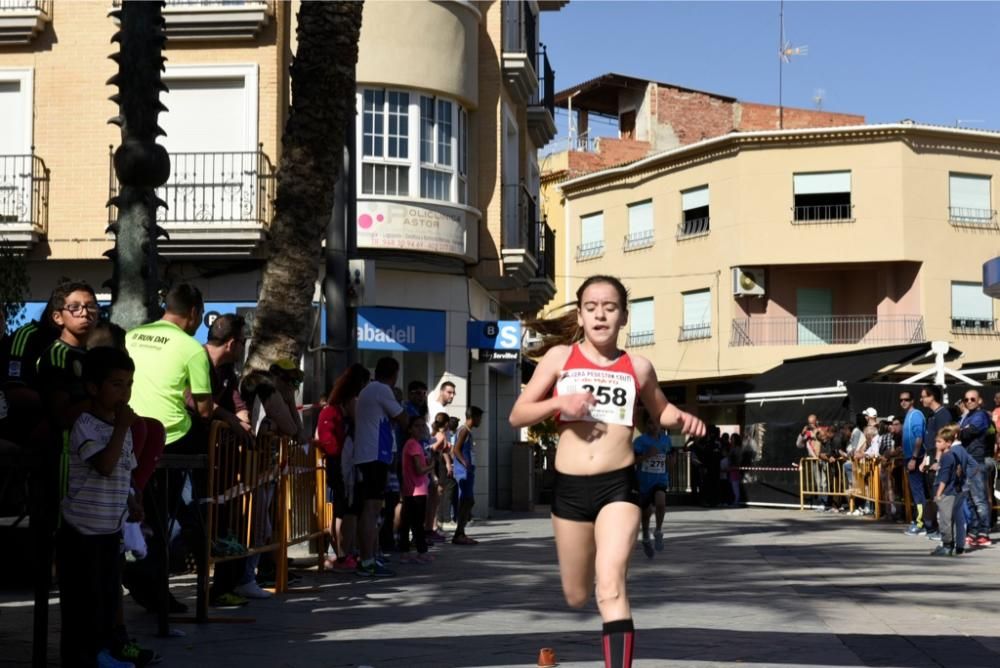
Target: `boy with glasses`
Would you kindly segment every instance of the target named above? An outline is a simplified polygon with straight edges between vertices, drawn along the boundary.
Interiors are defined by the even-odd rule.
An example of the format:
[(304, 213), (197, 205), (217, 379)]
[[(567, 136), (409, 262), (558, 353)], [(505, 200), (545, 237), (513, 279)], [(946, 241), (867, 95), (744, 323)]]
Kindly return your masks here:
[(59, 337), (49, 345), (41, 355), (37, 362), (38, 384), (47, 414), (54, 419), (59, 429), (67, 429), (72, 425), (80, 410), (79, 406), (88, 399), (82, 376), (87, 340), (97, 321), (100, 310), (94, 291), (86, 282), (68, 282), (57, 287), (52, 296), (52, 322), (60, 331)]

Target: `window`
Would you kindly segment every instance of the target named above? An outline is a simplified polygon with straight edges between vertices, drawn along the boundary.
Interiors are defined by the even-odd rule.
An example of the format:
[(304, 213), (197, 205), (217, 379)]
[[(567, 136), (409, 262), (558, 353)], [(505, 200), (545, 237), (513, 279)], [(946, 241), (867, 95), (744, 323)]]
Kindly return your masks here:
[(404, 91), (366, 88), (361, 90), (359, 96), (359, 126), (361, 162), (359, 185), (362, 194), (407, 197), (418, 195), (423, 198), (466, 204), (468, 200), (468, 113), (456, 101)]
[(951, 307), (952, 331), (970, 333), (986, 333), (995, 331), (993, 316), (993, 299), (983, 293), (982, 285), (977, 283), (969, 283), (953, 282), (951, 286), (952, 308)]
[(703, 290), (682, 293), (683, 305), (683, 322), (678, 340), (683, 341), (697, 339), (710, 338), (712, 325), (711, 312), (711, 292), (708, 288)]
[(366, 88), (362, 97), (362, 157), (361, 174), (363, 194), (405, 196), (409, 194), (410, 167), (407, 163), (409, 156), (409, 93)]
[(681, 192), (682, 200), (683, 219), (678, 234), (679, 238), (704, 235), (709, 233), (709, 189), (707, 185)]
[(600, 212), (581, 217), (581, 242), (577, 250), (577, 260), (583, 260), (590, 259), (598, 257), (604, 253), (604, 235), (603, 212)]
[(949, 177), (949, 220), (954, 224), (993, 224), (994, 212), (991, 208), (991, 185), (989, 176), (951, 173)]
[(842, 221), (853, 220), (851, 198), (851, 171), (836, 171), (798, 174), (793, 175), (794, 202), (793, 211), (793, 223), (799, 223)]
[(654, 298), (635, 300), (630, 303), (629, 316), (630, 329), (627, 339), (627, 346), (637, 346), (652, 345), (654, 341)]
[[(421, 129), (421, 144), (420, 195), (425, 198), (448, 201), (452, 199), (451, 194), (455, 160), (453, 153), (456, 148), (452, 140), (454, 105), (450, 101), (424, 96), (420, 97)], [(458, 200), (465, 200), (464, 193)]]
[(654, 242), (654, 231), (652, 201), (649, 200), (628, 205), (628, 233), (625, 239), (624, 250), (628, 251), (651, 246)]

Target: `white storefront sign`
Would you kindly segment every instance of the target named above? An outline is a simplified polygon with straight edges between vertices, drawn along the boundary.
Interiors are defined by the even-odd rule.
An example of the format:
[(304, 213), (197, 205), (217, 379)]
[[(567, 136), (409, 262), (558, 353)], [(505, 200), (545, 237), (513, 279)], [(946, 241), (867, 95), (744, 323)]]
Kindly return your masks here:
[(362, 248), (392, 249), (464, 255), (466, 251), (466, 220), (464, 212), (456, 210), (440, 210), (414, 204), (377, 201), (357, 201), (357, 247)]

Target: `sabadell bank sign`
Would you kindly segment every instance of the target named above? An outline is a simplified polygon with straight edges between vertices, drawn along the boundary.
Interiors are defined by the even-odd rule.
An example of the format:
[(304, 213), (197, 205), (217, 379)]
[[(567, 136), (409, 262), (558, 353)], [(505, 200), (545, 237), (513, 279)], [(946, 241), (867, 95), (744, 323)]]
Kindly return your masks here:
[(466, 250), (466, 227), (465, 214), (460, 211), (446, 211), (404, 202), (365, 201), (360, 199), (357, 203), (357, 247), (365, 248), (392, 249), (431, 252), (462, 256)]
[(358, 308), (357, 327), (358, 349), (419, 352), (443, 352), (445, 348), (445, 339), (446, 323), (444, 311), (374, 307)]

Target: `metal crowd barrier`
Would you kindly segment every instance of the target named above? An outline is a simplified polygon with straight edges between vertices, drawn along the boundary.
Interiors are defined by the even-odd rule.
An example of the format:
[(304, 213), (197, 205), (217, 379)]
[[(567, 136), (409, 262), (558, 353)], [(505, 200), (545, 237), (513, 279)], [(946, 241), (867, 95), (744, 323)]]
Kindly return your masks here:
[(691, 484), (691, 456), (690, 452), (684, 451), (672, 450), (666, 457), (666, 465), (669, 478), (669, 485), (668, 492), (678, 494), (689, 493), (692, 491)]
[[(275, 589), (278, 593), (287, 591), (287, 547), (324, 535), (327, 518), (325, 470), (321, 454), (312, 444), (302, 445), (295, 440), (263, 431), (248, 445), (225, 423), (217, 421), (212, 424), (208, 447), (208, 477), (206, 499), (206, 563), (210, 569), (220, 563), (267, 552), (274, 552), (277, 566)], [(207, 578), (205, 578), (203, 597), (207, 601)], [(321, 553), (319, 563), (324, 563)]]
[[(880, 519), (884, 511), (895, 505), (902, 505), (907, 522), (912, 521), (912, 508), (911, 497), (907, 475), (900, 475), (901, 489), (896, 489), (895, 478), (897, 470), (902, 473), (902, 461), (897, 459), (887, 461), (877, 458), (853, 459), (849, 461), (828, 461), (807, 457), (799, 461), (800, 493), (800, 509), (805, 509), (806, 497), (847, 498), (849, 511), (853, 511), (857, 498), (873, 504), (875, 519)], [(851, 472), (848, 476), (847, 464), (850, 464)]]

